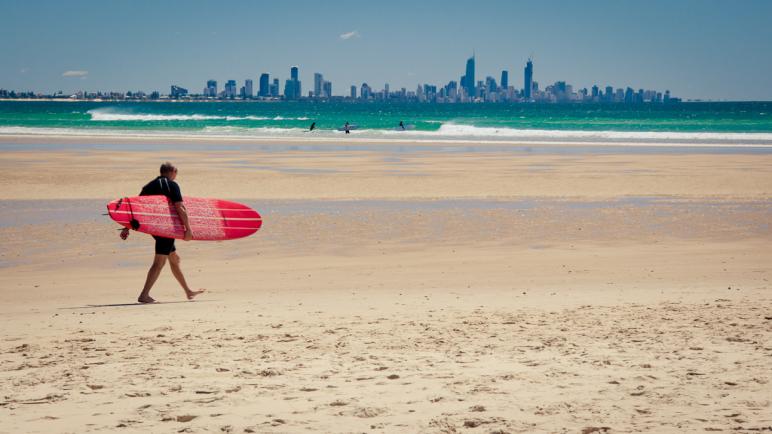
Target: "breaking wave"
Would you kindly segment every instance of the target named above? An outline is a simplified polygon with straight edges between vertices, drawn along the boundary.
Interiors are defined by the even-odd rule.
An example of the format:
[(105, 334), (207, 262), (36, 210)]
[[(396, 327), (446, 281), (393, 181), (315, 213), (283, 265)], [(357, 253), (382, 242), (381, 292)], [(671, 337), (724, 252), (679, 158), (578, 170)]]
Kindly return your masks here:
[(446, 138), (514, 139), (535, 140), (564, 140), (613, 142), (626, 140), (645, 141), (666, 141), (670, 140), (685, 141), (772, 141), (772, 133), (703, 132), (638, 131), (608, 131), (562, 130), (530, 129), (519, 129), (504, 127), (487, 127), (450, 123), (441, 124), (439, 129), (431, 131), (409, 131), (379, 130), (384, 135), (403, 135)]
[(643, 144), (654, 144), (668, 146), (688, 146), (706, 144), (731, 147), (738, 146), (772, 147), (772, 133), (702, 132), (664, 132), (548, 130), (484, 127), (447, 123), (434, 130), (420, 130), (398, 131), (391, 129), (354, 129), (349, 136), (340, 131), (321, 128), (309, 133), (308, 128), (292, 128), (276, 126), (211, 125), (193, 129), (171, 128), (144, 130), (112, 128), (74, 128), (5, 126), (0, 128), (0, 135), (29, 135), (141, 137), (154, 136), (183, 138), (187, 137), (258, 138), (282, 137), (287, 138), (331, 140), (338, 141), (347, 139), (368, 140), (403, 143), (407, 141), (446, 143), (493, 143), (534, 144), (545, 143), (630, 145)]
[(153, 122), (176, 121), (200, 121), (213, 120), (236, 121), (255, 120), (255, 121), (278, 120), (308, 120), (308, 117), (284, 117), (279, 115), (274, 117), (250, 115), (242, 116), (229, 116), (194, 114), (161, 114), (139, 113), (129, 113), (106, 109), (94, 109), (86, 112), (90, 115), (92, 121), (105, 122), (123, 121), (132, 122)]
[(216, 116), (196, 114), (187, 115), (179, 114), (175, 114), (171, 115), (163, 114), (123, 113), (101, 109), (95, 109), (87, 112), (91, 117), (91, 121), (140, 121), (144, 122), (163, 121), (211, 120), (220, 119), (227, 119), (223, 116)]

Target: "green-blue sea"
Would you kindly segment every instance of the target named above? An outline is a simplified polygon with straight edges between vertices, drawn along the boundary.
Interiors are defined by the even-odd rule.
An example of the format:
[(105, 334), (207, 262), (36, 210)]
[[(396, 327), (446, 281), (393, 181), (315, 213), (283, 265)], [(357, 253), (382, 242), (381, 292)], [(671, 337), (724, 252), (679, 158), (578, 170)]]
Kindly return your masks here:
[[(0, 135), (76, 134), (208, 136), (215, 137), (342, 137), (344, 124), (351, 125), (351, 137), (400, 140), (455, 141), (507, 141), (520, 143), (563, 142), (678, 143), (772, 145), (772, 102), (720, 102), (628, 105), (620, 104), (432, 104), (379, 102), (365, 103), (308, 101), (287, 102), (112, 102), (2, 101), (0, 105)], [(311, 123), (315, 123), (315, 131), (309, 132)]]

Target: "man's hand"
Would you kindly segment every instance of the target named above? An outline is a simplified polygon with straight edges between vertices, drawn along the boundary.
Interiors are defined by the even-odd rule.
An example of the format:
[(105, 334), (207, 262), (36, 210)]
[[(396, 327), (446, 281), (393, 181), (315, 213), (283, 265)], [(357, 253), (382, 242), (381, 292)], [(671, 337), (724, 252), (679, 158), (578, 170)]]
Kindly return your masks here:
[(185, 228), (184, 241), (190, 241), (193, 237), (192, 230), (190, 226), (186, 209), (183, 202), (175, 202), (174, 205), (181, 221)]
[(130, 231), (129, 228), (123, 228), (120, 233), (120, 236), (122, 240), (126, 240), (129, 235)]

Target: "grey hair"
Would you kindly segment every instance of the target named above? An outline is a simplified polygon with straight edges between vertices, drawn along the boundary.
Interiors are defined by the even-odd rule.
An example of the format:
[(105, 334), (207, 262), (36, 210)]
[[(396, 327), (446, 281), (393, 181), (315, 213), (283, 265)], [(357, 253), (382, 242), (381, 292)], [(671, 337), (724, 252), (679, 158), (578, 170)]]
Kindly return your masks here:
[(178, 169), (171, 162), (167, 161), (162, 164), (160, 168), (160, 174), (163, 175), (175, 172)]

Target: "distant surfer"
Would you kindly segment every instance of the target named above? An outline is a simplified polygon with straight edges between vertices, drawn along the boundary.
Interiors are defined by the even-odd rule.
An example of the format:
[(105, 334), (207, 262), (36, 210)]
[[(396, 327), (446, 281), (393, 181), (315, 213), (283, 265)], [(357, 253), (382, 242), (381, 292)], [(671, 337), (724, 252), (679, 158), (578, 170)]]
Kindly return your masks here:
[(403, 132), (406, 128), (403, 122), (404, 121), (400, 121), (399, 124), (399, 126)]
[(350, 126), (349, 122), (346, 122), (344, 126), (345, 135), (346, 134), (350, 134)]
[[(192, 291), (188, 286), (180, 266), (180, 258), (177, 254), (173, 238), (168, 238), (153, 236), (155, 240), (155, 254), (153, 262), (147, 274), (146, 282), (137, 301), (141, 303), (152, 303), (156, 301), (148, 294), (158, 278), (168, 259), (173, 274), (184, 290), (189, 301), (205, 290)], [(184, 241), (192, 240), (193, 235), (179, 185), (173, 180), (177, 177), (178, 170), (171, 162), (166, 162), (160, 166), (160, 176), (151, 181), (142, 188), (139, 196), (158, 195), (164, 195), (172, 202), (185, 228)], [(121, 233), (121, 238), (126, 239), (129, 233), (129, 228), (124, 228)]]
[(312, 122), (312, 123), (310, 127), (309, 131), (313, 131), (314, 130), (316, 125), (315, 122)]

